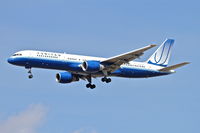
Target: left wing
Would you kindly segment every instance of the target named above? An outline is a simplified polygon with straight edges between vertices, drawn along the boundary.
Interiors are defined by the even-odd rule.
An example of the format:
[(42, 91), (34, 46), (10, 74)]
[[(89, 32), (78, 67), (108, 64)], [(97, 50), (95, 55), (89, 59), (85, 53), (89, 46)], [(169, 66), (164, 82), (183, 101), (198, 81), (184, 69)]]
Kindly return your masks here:
[(122, 64), (127, 63), (137, 58), (138, 58), (144, 54), (144, 50), (145, 51), (156, 46), (157, 45), (151, 44), (153, 45), (149, 45), (145, 47), (132, 51), (131, 51), (127, 53), (112, 57), (105, 60), (100, 63), (104, 64), (105, 68), (102, 70), (109, 72), (113, 72), (119, 68)]

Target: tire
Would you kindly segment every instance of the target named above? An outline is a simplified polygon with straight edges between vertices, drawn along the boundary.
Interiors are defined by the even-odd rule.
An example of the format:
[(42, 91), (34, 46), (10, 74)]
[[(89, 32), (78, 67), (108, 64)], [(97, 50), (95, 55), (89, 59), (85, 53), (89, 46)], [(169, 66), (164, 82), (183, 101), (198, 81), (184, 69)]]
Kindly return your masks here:
[(109, 78), (107, 79), (108, 83), (111, 82), (111, 78)]
[(96, 85), (93, 84), (93, 86), (92, 84), (90, 88), (92, 89), (96, 88)]
[(101, 81), (104, 82), (107, 80), (104, 78), (102, 78)]
[(86, 84), (86, 87), (89, 88), (91, 87), (91, 84)]
[(31, 79), (33, 78), (33, 75), (29, 75), (28, 78)]

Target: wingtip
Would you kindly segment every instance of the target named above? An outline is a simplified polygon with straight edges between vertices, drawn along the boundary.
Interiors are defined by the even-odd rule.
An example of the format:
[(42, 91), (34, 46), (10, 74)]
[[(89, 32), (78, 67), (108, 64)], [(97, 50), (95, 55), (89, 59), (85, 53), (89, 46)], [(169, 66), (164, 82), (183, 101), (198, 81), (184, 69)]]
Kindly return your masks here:
[(153, 47), (158, 46), (156, 44), (152, 44), (149, 46)]
[(191, 62), (183, 62), (186, 64), (191, 64)]

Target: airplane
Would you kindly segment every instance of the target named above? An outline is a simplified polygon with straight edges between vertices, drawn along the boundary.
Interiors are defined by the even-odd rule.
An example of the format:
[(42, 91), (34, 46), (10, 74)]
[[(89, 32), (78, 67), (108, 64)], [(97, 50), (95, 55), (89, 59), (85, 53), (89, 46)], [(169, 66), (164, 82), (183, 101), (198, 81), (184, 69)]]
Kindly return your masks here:
[(111, 83), (111, 77), (136, 78), (145, 78), (159, 76), (167, 75), (175, 73), (175, 69), (183, 66), (190, 63), (188, 62), (184, 62), (176, 65), (168, 66), (169, 58), (170, 60), (171, 50), (175, 40), (173, 39), (166, 39), (147, 61), (143, 62), (132, 61), (142, 56), (144, 52), (156, 46), (156, 45), (152, 44), (126, 53), (108, 58), (104, 58), (87, 56), (77, 55), (62, 53), (48, 52), (42, 51), (26, 50), (17, 52), (8, 59), (8, 63), (19, 66), (22, 66), (29, 70), (28, 71), (30, 80), (33, 76), (31, 69), (35, 68), (54, 69), (64, 71), (56, 74), (56, 81), (59, 83), (69, 83), (76, 82), (80, 80), (85, 80), (89, 82), (86, 85), (87, 88), (93, 89), (97, 86), (94, 84), (92, 84), (92, 79), (102, 77), (101, 80), (102, 82)]

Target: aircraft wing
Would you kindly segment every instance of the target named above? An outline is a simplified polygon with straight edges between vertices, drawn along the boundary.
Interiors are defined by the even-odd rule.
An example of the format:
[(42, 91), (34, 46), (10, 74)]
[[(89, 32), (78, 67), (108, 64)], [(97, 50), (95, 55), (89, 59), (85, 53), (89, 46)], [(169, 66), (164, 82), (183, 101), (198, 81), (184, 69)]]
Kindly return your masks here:
[(138, 58), (143, 55), (145, 51), (156, 46), (157, 45), (151, 44), (153, 45), (149, 45), (145, 47), (132, 51), (131, 51), (127, 53), (112, 57), (105, 60), (101, 62), (101, 63), (105, 65), (104, 71), (111, 72), (113, 72), (119, 68), (120, 68), (121, 65), (125, 63), (127, 63), (137, 58)]

